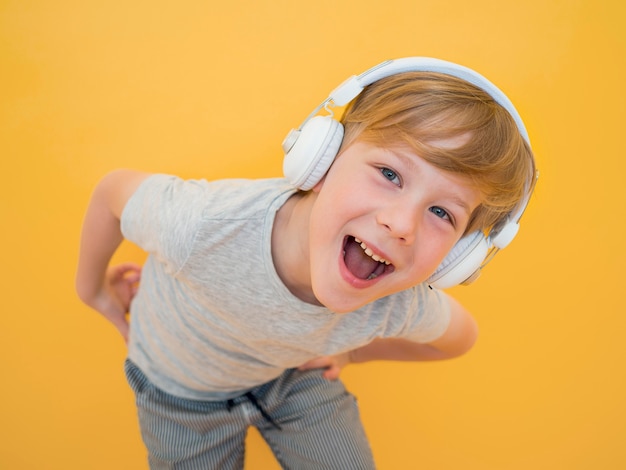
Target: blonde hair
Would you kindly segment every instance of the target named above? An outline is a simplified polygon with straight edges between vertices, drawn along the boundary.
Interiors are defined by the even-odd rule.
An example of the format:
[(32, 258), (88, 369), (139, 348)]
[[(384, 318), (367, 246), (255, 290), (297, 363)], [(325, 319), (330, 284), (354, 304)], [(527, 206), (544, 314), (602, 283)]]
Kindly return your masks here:
[[(408, 147), (429, 163), (445, 171), (466, 176), (471, 185), (481, 192), (483, 200), (471, 217), (466, 231), (485, 230), (496, 225), (518, 206), (532, 188), (535, 178), (535, 164), (531, 148), (521, 135), (511, 115), (486, 92), (464, 80), (445, 74), (426, 72), (407, 72), (382, 79), (370, 85), (347, 107), (341, 120), (345, 129), (342, 150), (357, 139), (386, 148)], [(458, 138), (460, 146), (439, 145), (442, 141)]]

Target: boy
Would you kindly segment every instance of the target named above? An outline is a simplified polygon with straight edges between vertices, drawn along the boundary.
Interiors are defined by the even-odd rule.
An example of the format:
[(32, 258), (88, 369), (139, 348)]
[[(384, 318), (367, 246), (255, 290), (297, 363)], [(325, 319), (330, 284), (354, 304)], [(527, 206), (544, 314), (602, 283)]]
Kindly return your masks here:
[[(152, 468), (242, 468), (246, 427), (256, 425), (284, 468), (375, 468), (354, 399), (337, 379), (346, 363), (376, 360), (428, 360), (452, 358), (467, 352), (476, 340), (477, 328), (472, 316), (455, 300), (427, 284), (430, 277), (464, 235), (497, 227), (526, 200), (534, 181), (534, 160), (520, 123), (487, 92), (459, 77), (453, 65), (451, 73), (420, 71), (396, 73), (371, 83), (347, 108), (342, 121), (345, 129), (338, 155), (327, 172), (307, 191), (299, 191), (283, 179), (255, 180), (183, 181), (174, 177), (121, 170), (107, 175), (96, 187), (84, 221), (76, 288), (82, 300), (108, 318), (128, 341), (127, 378), (136, 394), (140, 425)], [(141, 271), (141, 287), (136, 291), (141, 269), (131, 263), (109, 268), (109, 261), (124, 237), (134, 242), (150, 254)]]

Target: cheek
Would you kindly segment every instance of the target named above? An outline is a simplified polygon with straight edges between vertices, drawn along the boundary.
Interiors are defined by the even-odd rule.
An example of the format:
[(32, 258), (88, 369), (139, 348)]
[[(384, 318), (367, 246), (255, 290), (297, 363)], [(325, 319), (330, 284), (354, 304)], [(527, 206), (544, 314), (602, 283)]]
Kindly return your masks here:
[(439, 246), (437, 250), (433, 250), (433, 254), (429, 264), (429, 269), (430, 271), (429, 276), (443, 263), (450, 254), (455, 245), (455, 242), (449, 242)]
[(409, 269), (411, 278), (412, 277), (422, 283), (425, 280), (438, 268), (449, 253), (454, 244), (452, 241), (445, 242), (434, 235), (427, 237), (433, 241), (439, 240), (439, 242), (433, 242), (424, 244), (420, 244), (414, 255), (414, 263)]
[(311, 214), (311, 228), (316, 231), (335, 228), (343, 224), (358, 207), (359, 200), (354, 191), (346, 190), (342, 189), (320, 193)]

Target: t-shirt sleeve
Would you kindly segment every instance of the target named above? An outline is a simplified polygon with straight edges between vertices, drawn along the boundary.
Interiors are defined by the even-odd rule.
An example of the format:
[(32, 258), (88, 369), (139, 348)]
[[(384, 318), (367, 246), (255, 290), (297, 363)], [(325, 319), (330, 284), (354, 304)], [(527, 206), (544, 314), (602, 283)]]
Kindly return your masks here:
[(188, 258), (205, 205), (205, 181), (186, 181), (174, 176), (156, 174), (144, 180), (126, 204), (121, 217), (121, 229), (124, 237), (134, 243), (166, 265), (171, 274), (177, 272)]
[(401, 336), (407, 339), (421, 343), (427, 343), (433, 341), (443, 335), (449, 326), (451, 313), (450, 312), (450, 305), (447, 296), (442, 292), (436, 289), (431, 289), (425, 283), (419, 285), (414, 288), (415, 295), (414, 300), (415, 304), (409, 317), (404, 330)]

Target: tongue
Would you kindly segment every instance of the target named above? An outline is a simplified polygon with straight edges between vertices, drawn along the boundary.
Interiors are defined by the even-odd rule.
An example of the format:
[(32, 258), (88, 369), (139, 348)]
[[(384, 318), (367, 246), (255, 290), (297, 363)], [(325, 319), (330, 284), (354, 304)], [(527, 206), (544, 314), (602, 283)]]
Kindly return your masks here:
[(350, 238), (345, 247), (345, 255), (344, 260), (347, 267), (354, 276), (363, 279), (367, 279), (381, 264), (365, 254), (360, 245), (356, 243), (354, 239)]

